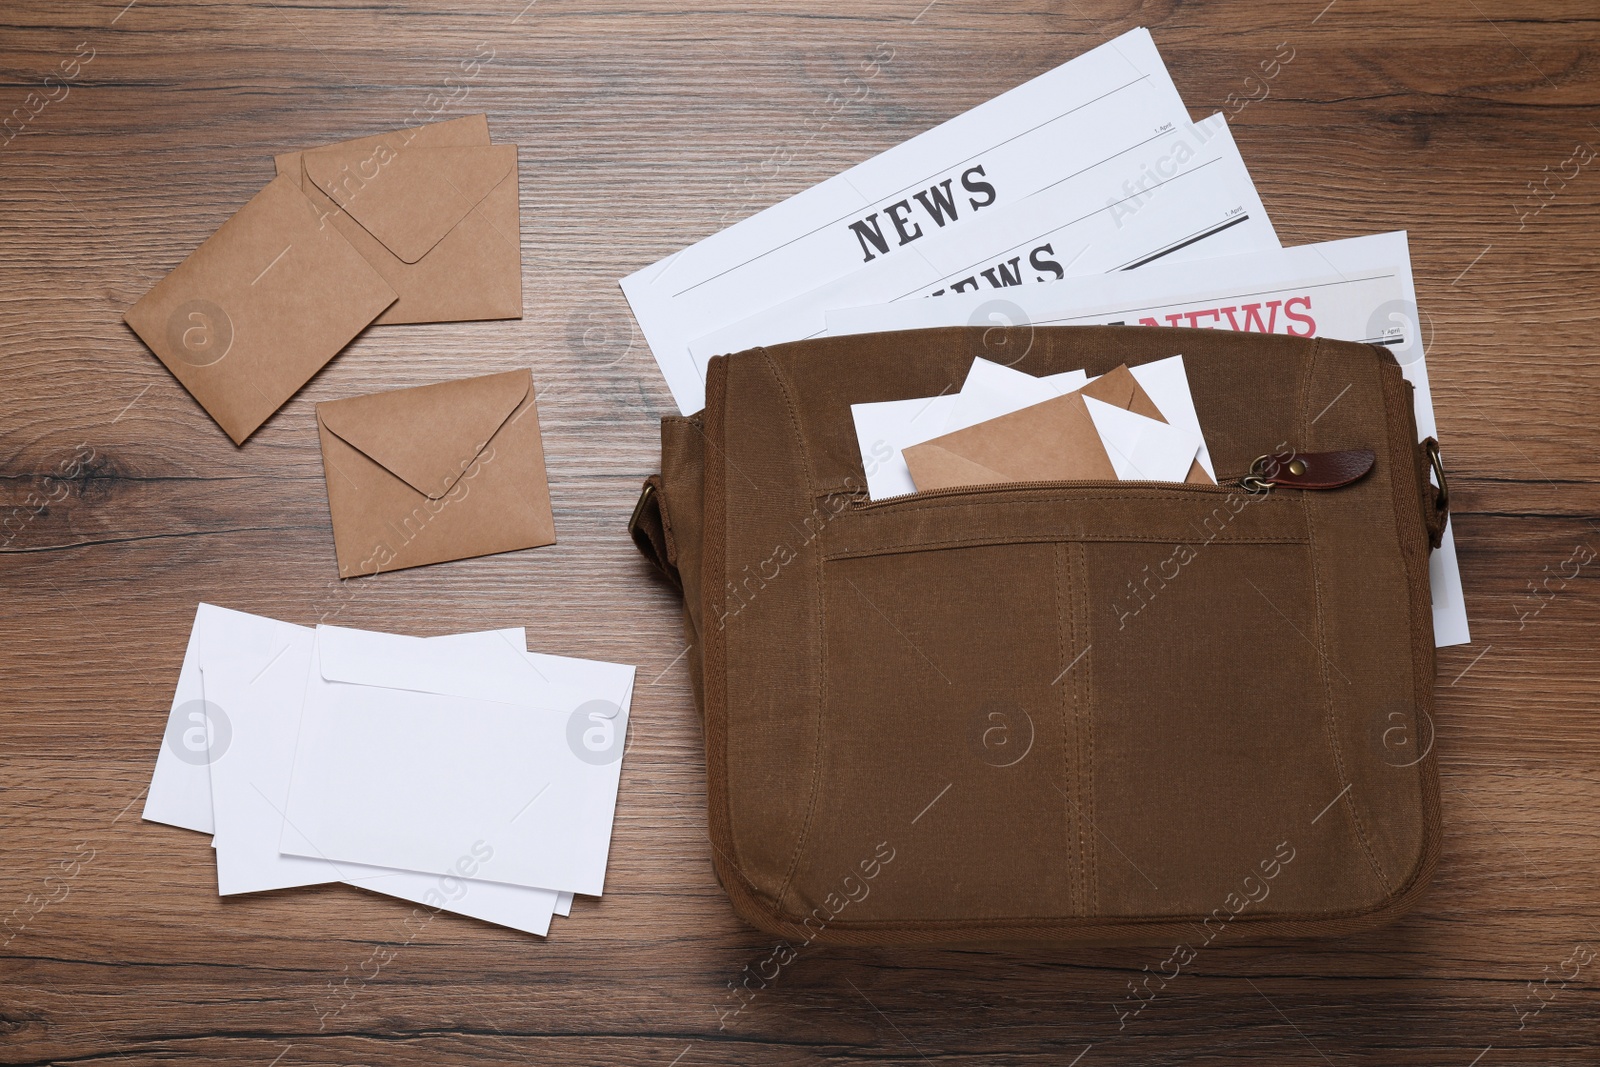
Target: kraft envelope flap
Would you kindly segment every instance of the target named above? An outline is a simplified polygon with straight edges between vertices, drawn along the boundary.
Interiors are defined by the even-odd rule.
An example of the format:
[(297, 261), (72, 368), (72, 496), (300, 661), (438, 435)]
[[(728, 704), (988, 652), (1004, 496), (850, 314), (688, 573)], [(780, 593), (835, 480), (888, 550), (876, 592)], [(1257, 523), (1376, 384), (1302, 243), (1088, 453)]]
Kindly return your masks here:
[(390, 131), (317, 148), (280, 153), (274, 156), (276, 171), (279, 176), (288, 175), (303, 189), (303, 156), (306, 152), (330, 148), (358, 149), (365, 154), (363, 158), (381, 159), (383, 151), (396, 152), (407, 147), (437, 147), (486, 146), (491, 143), (486, 114), (479, 114)]
[(424, 495), (436, 500), (447, 494), (532, 390), (531, 370), (516, 371), (365, 395), (317, 405), (317, 417), (325, 428)]
[(516, 145), (438, 148), (409, 146), (397, 152), (379, 152), (347, 144), (303, 153), (306, 177), (387, 249), (409, 265), (419, 261), (512, 172), (516, 163)]
[(1001, 483), (1013, 480), (1010, 475), (947, 448), (935, 442), (915, 446), (916, 452), (914, 459), (908, 451), (906, 458), (916, 487), (923, 490), (961, 486)]
[(1115, 407), (1131, 411), (1142, 416), (1164, 422), (1168, 421), (1139, 383), (1127, 366), (1122, 364), (1081, 388), (1083, 395)]

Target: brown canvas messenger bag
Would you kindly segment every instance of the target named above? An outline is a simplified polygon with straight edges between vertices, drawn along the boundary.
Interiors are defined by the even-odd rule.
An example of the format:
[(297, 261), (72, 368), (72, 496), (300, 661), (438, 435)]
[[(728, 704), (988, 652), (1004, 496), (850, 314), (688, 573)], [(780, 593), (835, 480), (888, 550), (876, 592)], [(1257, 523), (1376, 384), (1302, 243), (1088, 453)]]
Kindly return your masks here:
[[(1411, 386), (1383, 347), (1318, 339), (1136, 326), (934, 330), (816, 339), (712, 359), (702, 413), (662, 419), (662, 474), (649, 478), (630, 527), (635, 542), (684, 593), (689, 665), (704, 723), (714, 867), (737, 912), (759, 928), (795, 941), (858, 944), (1039, 941), (1128, 942), (1339, 934), (1374, 926), (1411, 906), (1428, 881), (1440, 850), (1440, 816), (1432, 715), (1434, 652), (1427, 560), (1443, 533), (1447, 501), (1436, 445), (1416, 442)], [(977, 355), (1038, 375), (1083, 368), (1093, 375), (1182, 353), (1219, 484), (1068, 482), (980, 486), (869, 501), (850, 405), (956, 392)]]

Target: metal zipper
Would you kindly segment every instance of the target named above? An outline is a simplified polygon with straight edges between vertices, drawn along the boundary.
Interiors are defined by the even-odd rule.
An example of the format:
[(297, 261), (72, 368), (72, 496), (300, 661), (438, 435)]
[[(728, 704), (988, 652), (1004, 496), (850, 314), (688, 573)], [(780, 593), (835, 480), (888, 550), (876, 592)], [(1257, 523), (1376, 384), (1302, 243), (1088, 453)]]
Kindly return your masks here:
[(1157, 488), (1169, 491), (1205, 493), (1229, 493), (1244, 488), (1242, 476), (1214, 484), (1144, 480), (1079, 480), (1012, 482), (942, 488), (908, 494), (877, 501), (865, 499), (864, 492), (857, 492), (850, 506), (851, 510), (860, 511), (873, 510), (904, 503), (955, 496), (1014, 491), (1045, 491), (1076, 488), (1134, 489)]
[[(911, 499), (922, 500), (981, 493), (1060, 490), (1077, 488), (1130, 489), (1154, 488), (1177, 492), (1223, 493), (1241, 490), (1252, 496), (1265, 496), (1280, 487), (1314, 491), (1338, 489), (1359, 480), (1369, 472), (1375, 461), (1375, 455), (1370, 449), (1350, 449), (1319, 453), (1299, 453), (1292, 449), (1276, 456), (1268, 454), (1257, 457), (1245, 474), (1214, 484), (1145, 480), (1068, 480), (1001, 483), (943, 488), (877, 501), (863, 500), (866, 492), (860, 489), (853, 494), (851, 510), (863, 511), (891, 506)], [(1434, 452), (1434, 462), (1443, 486), (1442, 469)]]

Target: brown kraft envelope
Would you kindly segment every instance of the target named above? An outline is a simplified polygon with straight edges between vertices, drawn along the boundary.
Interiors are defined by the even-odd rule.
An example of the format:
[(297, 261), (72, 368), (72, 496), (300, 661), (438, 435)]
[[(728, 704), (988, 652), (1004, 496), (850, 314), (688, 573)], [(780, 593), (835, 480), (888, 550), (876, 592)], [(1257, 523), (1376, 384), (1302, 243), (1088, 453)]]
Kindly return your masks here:
[(394, 292), (337, 231), (319, 226), (309, 203), (290, 179), (278, 177), (263, 189), (126, 313), (125, 321), (237, 445), (242, 443), (396, 298)]
[(319, 215), (342, 233), (400, 295), (378, 320), (380, 324), (522, 318), (520, 226), (516, 145), (490, 145), (486, 116), (477, 115), (277, 156), (278, 171), (298, 181)]
[(366, 395), (318, 404), (316, 411), (340, 577), (346, 578), (556, 543), (531, 371), (516, 371)]
[[(1017, 482), (1088, 480), (1117, 480), (1117, 476), (1082, 397), (1088, 397), (1165, 423), (1165, 417), (1123, 364), (1076, 391), (906, 448), (902, 454), (918, 491)], [(1187, 481), (1211, 482), (1198, 462), (1192, 466)]]

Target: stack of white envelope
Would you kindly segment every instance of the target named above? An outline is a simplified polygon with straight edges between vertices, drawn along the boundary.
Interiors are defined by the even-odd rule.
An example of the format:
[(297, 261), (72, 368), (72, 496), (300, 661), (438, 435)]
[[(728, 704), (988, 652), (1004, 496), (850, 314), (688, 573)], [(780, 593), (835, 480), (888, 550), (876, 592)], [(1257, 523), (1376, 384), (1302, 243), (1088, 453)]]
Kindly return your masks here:
[(522, 628), (423, 639), (329, 626), (308, 628), (201, 603), (197, 611), (143, 817), (211, 835), (222, 896), (336, 881), (543, 936), (555, 914), (568, 915), (573, 895), (602, 893), (634, 677), (632, 666), (529, 653)]

